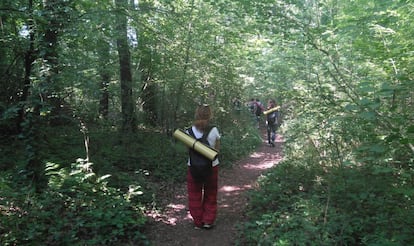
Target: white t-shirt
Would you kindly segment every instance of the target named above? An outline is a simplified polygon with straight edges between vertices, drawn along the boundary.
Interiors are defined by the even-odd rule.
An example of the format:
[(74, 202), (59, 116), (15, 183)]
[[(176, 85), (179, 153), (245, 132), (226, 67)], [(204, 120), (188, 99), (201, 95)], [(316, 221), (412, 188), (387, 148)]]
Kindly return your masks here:
[[(218, 127), (213, 127), (210, 132), (208, 136), (207, 135), (207, 140), (212, 148), (215, 148), (215, 144), (217, 140), (221, 137), (217, 128)], [(196, 138), (200, 138), (203, 136), (203, 132), (198, 131), (196, 127), (194, 126), (192, 126), (192, 130)], [(212, 165), (213, 167), (218, 165), (219, 163), (219, 161), (217, 157), (212, 163)], [(190, 166), (190, 161), (188, 158), (188, 166)], [(189, 133), (188, 131), (185, 132)]]

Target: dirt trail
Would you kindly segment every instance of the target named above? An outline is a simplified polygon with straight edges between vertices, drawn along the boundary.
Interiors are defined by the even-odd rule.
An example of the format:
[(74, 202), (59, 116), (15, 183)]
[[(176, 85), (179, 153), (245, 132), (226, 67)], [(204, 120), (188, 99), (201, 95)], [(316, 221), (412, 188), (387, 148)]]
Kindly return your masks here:
[(264, 140), (261, 146), (253, 153), (250, 156), (239, 161), (231, 169), (219, 169), (218, 213), (214, 229), (208, 230), (194, 230), (191, 217), (187, 208), (187, 201), (186, 184), (184, 183), (178, 186), (166, 197), (165, 206), (161, 214), (150, 214), (150, 221), (147, 234), (152, 245), (157, 246), (169, 245), (167, 246), (226, 246), (233, 245), (236, 240), (236, 225), (244, 220), (244, 213), (247, 203), (246, 191), (255, 187), (256, 182), (261, 173), (278, 163), (282, 159), (281, 150), (282, 139), (278, 136), (276, 140), (276, 145), (274, 148), (267, 146)]

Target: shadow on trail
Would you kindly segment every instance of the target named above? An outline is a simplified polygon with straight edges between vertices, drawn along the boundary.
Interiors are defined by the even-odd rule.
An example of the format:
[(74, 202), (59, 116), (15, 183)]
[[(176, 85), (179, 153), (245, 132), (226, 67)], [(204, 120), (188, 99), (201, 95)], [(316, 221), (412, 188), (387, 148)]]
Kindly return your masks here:
[(236, 240), (236, 229), (237, 224), (243, 221), (245, 210), (247, 203), (246, 191), (253, 189), (257, 186), (256, 181), (261, 174), (281, 161), (282, 157), (282, 153), (281, 146), (283, 141), (279, 135), (275, 143), (275, 147), (267, 146), (264, 140), (261, 146), (253, 153), (249, 156), (235, 163), (233, 167), (228, 169), (219, 169), (218, 213), (215, 227), (211, 230), (194, 230), (191, 217), (187, 208), (187, 195), (185, 183), (178, 185), (174, 191), (165, 198), (167, 202), (162, 211), (147, 213), (150, 220), (147, 233), (152, 246), (162, 245), (179, 245), (183, 246), (187, 245), (191, 246), (206, 245), (233, 245)]

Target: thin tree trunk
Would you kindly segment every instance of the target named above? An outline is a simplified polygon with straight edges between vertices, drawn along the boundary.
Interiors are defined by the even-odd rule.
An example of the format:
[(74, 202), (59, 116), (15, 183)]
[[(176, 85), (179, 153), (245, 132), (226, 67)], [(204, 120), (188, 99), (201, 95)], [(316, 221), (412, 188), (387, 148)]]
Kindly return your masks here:
[[(47, 15), (48, 22), (45, 33), (43, 43), (44, 55), (43, 57), (45, 61), (47, 67), (48, 73), (46, 73), (46, 85), (48, 91), (56, 89), (56, 84), (54, 80), (56, 75), (58, 74), (58, 53), (57, 49), (58, 41), (58, 36), (59, 28), (61, 24), (57, 19), (56, 13), (54, 13), (56, 8), (59, 3), (55, 0), (48, 0), (44, 1), (45, 5), (45, 11)], [(51, 92), (47, 92), (48, 95)]]
[[(185, 86), (187, 78), (187, 72), (189, 64), (191, 47), (192, 43), (192, 15), (194, 7), (194, 0), (191, 3), (190, 18), (189, 25), (188, 23), (187, 42), (185, 58), (185, 62), (183, 70), (182, 79), (181, 83), (179, 84), (178, 93), (181, 93)], [(177, 122), (178, 117), (177, 113), (181, 104), (181, 95), (178, 94), (177, 97), (174, 113), (173, 118), (173, 122)]]
[[(35, 60), (35, 46), (34, 48), (35, 34), (34, 25), (32, 17), (33, 5), (33, 0), (29, 0), (29, 8), (28, 12), (31, 14), (30, 19), (29, 19), (27, 24), (29, 31), (29, 47), (25, 55), (25, 63), (24, 61), (25, 66), (24, 85), (22, 93), (20, 100), (24, 105), (27, 102), (29, 94), (29, 90), (31, 86), (31, 80), (30, 78), (32, 70), (32, 65)], [(19, 116), (17, 126), (19, 132), (21, 133), (22, 131), (22, 127), (21, 127), (25, 117), (25, 112), (24, 107), (23, 105), (19, 111)]]
[(118, 32), (117, 39), (117, 46), (119, 59), (120, 69), (121, 95), (122, 119), (122, 131), (126, 133), (135, 131), (136, 123), (136, 118), (134, 112), (134, 102), (132, 92), (132, 77), (130, 56), (130, 52), (128, 44), (127, 33), (127, 18), (124, 13), (128, 6), (128, 0), (115, 0), (118, 11), (117, 20), (118, 25), (117, 28)]
[(101, 96), (100, 100), (99, 109), (99, 113), (102, 118), (107, 119), (109, 111), (109, 94), (108, 87), (110, 82), (111, 76), (110, 71), (109, 73), (108, 65), (110, 62), (109, 58), (110, 56), (110, 46), (108, 42), (104, 41), (103, 41), (101, 45), (98, 48), (99, 58), (100, 56), (99, 62), (100, 64), (99, 69), (100, 69), (99, 73), (101, 78), (100, 89)]

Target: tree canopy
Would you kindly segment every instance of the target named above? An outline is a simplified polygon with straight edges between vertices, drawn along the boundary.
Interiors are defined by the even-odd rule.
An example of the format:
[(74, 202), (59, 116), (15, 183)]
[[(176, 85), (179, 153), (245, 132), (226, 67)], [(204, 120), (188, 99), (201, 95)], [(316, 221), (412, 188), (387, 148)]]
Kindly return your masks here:
[[(146, 188), (148, 170), (157, 181), (180, 175), (168, 165), (179, 162), (184, 152), (170, 137), (173, 131), (191, 124), (195, 105), (202, 103), (211, 104), (215, 110), (215, 123), (224, 129), (223, 159), (228, 165), (259, 143), (258, 133), (251, 124), (247, 110), (236, 111), (234, 101), (247, 102), (249, 98), (274, 99), (282, 106), (285, 161), (261, 180), (262, 193), (255, 194), (252, 204), (261, 209), (251, 212), (243, 238), (250, 243), (305, 244), (311, 240), (320, 245), (376, 244), (406, 245), (414, 242), (413, 232), (414, 100), (413, 65), (414, 40), (413, 1), (338, 0), (208, 1), (193, 0), (93, 1), (65, 0), (3, 0), (0, 5), (0, 134), (2, 138), (0, 166), (0, 214), (5, 226), (0, 225), (1, 240), (5, 245), (30, 244), (31, 240), (72, 243), (89, 236), (92, 244), (113, 244), (123, 240), (145, 241), (145, 236), (134, 234), (133, 228), (142, 229), (146, 221), (139, 213), (151, 198), (139, 196)], [(40, 216), (44, 207), (68, 213), (67, 219), (54, 225), (53, 238), (44, 238), (48, 215)], [(86, 230), (79, 229), (92, 218), (104, 218), (101, 225), (89, 224)], [(106, 218), (102, 213), (115, 204), (122, 204), (120, 211), (112, 211)], [(88, 233), (102, 228), (110, 233), (104, 237)], [(36, 216), (44, 219), (34, 229), (29, 228)], [(77, 213), (81, 218), (75, 226), (69, 217)], [(14, 223), (29, 226), (15, 230), (7, 226)], [(165, 150), (154, 150), (151, 146), (167, 146)], [(126, 178), (131, 172), (137, 175), (133, 181)], [(107, 173), (114, 176), (108, 181)]]

